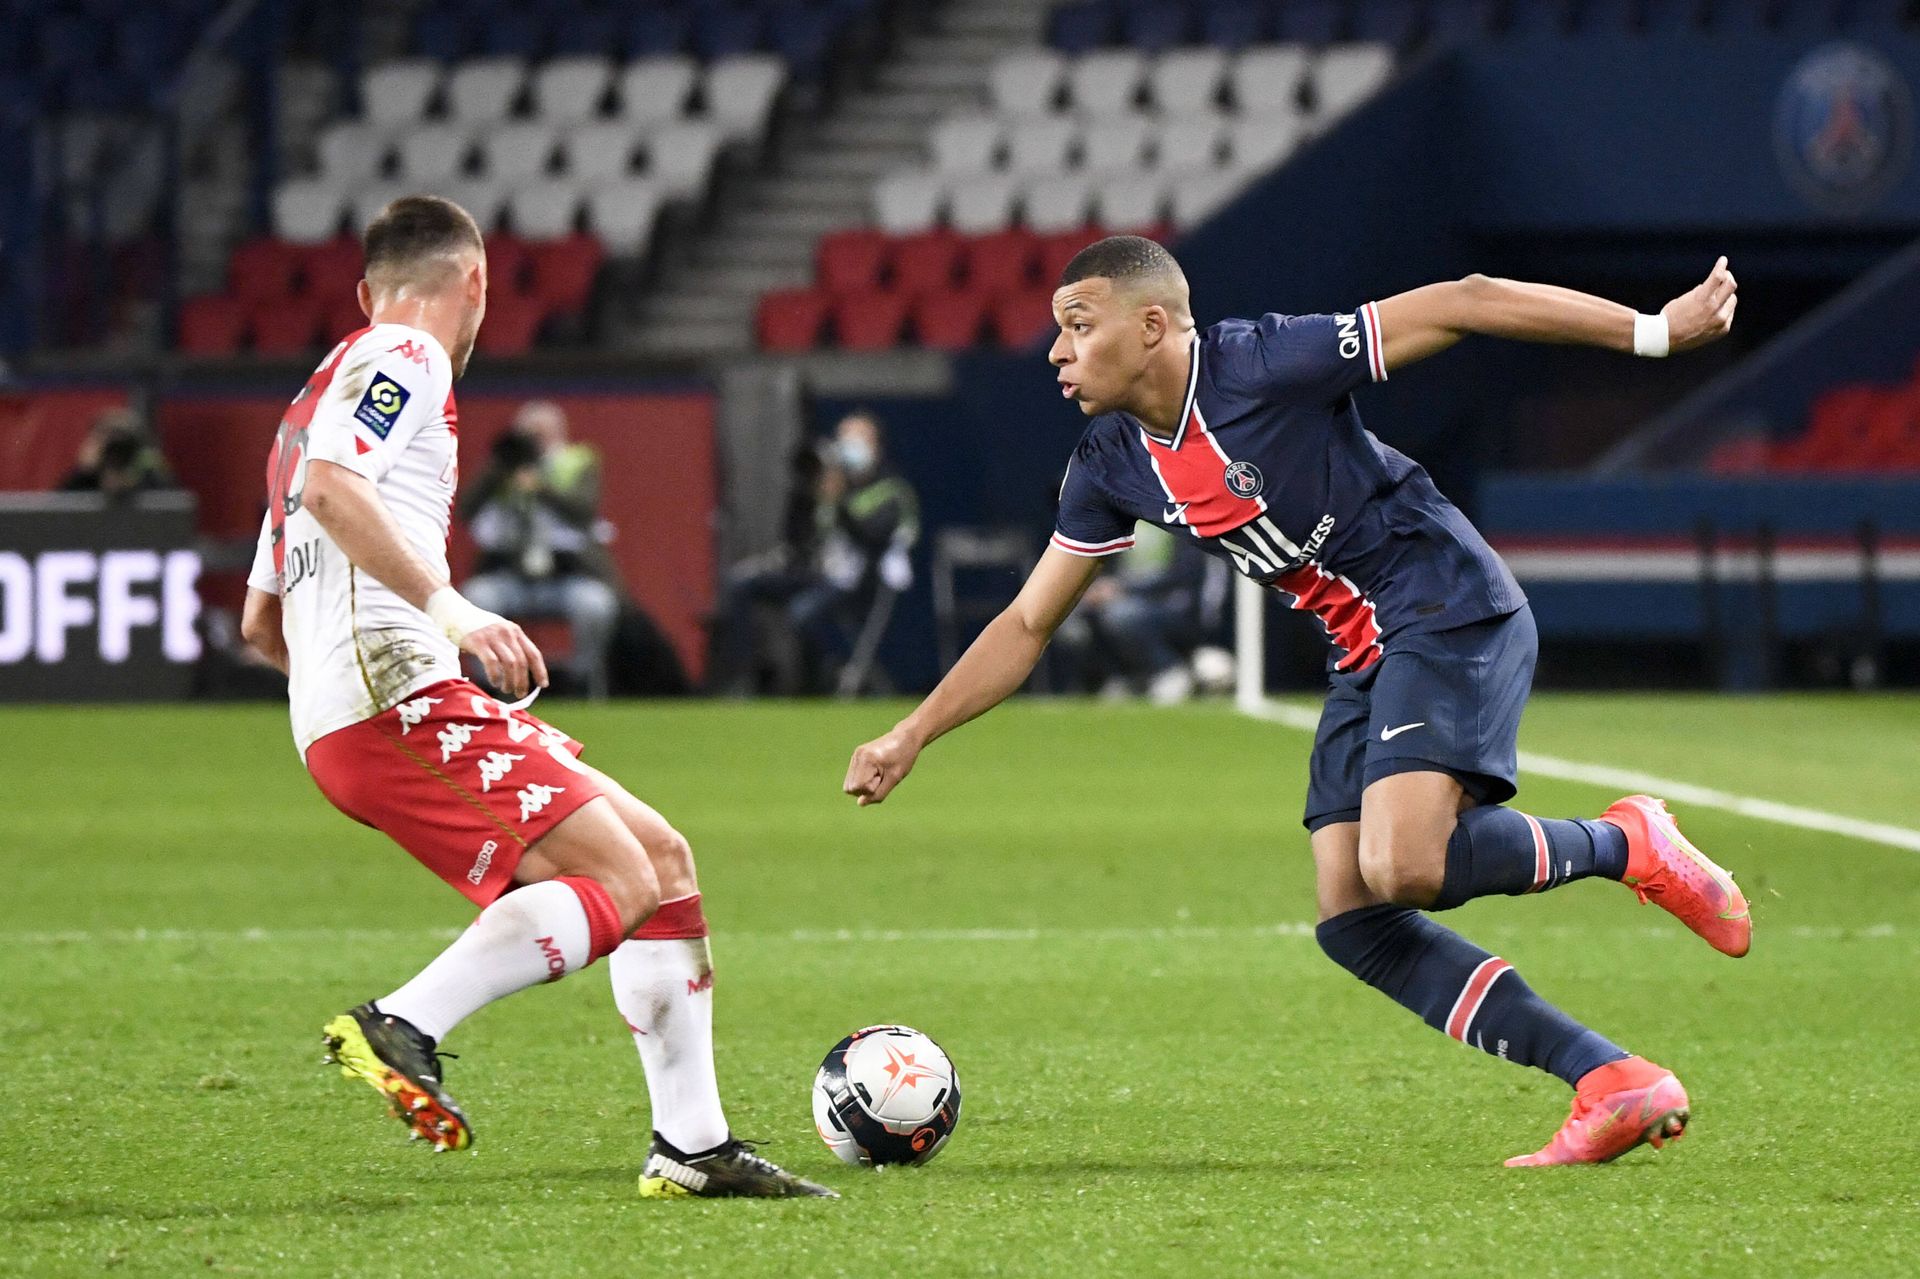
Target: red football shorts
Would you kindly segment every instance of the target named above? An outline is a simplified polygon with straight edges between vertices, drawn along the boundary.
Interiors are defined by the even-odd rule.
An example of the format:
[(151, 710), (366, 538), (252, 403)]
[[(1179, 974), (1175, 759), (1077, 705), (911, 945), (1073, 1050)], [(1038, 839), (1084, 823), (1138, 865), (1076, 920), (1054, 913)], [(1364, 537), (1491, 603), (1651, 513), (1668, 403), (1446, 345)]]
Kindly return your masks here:
[(563, 819), (603, 792), (576, 761), (583, 744), (522, 710), (512, 711), (465, 678), (434, 684), (373, 718), (327, 734), (308, 747), (305, 764), (325, 797), (343, 813), (390, 836), (436, 875), (483, 908), (509, 888), (523, 853)]

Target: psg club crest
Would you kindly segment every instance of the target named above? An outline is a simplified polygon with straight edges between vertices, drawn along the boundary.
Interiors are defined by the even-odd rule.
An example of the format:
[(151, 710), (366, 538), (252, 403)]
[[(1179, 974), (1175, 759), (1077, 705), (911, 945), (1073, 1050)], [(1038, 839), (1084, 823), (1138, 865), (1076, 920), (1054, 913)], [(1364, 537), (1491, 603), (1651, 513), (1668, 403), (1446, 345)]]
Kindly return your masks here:
[(1834, 42), (1811, 51), (1794, 67), (1782, 88), (1775, 110), (1775, 142), (1780, 164), (1788, 180), (1811, 205), (1830, 213), (1857, 213), (1873, 205), (1906, 173), (1912, 146), (1912, 95), (1900, 71), (1876, 50), (1851, 42)]
[(1228, 488), (1237, 498), (1248, 499), (1256, 497), (1261, 493), (1264, 483), (1262, 474), (1256, 466), (1246, 461), (1234, 461), (1227, 466), (1224, 476)]

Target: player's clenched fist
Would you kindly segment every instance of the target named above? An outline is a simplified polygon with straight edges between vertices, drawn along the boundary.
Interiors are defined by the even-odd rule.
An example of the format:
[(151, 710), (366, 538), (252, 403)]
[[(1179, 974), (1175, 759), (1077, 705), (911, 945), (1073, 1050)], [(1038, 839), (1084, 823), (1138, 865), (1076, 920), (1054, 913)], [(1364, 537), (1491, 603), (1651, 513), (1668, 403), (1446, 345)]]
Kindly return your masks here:
[(1721, 255), (1707, 278), (1699, 285), (1667, 304), (1661, 311), (1668, 323), (1670, 350), (1677, 353), (1701, 346), (1723, 337), (1729, 332), (1737, 302), (1737, 283), (1729, 268), (1727, 258)]
[(882, 737), (858, 747), (853, 754), (843, 785), (843, 792), (854, 797), (860, 806), (880, 803), (912, 769), (921, 748), (920, 743), (899, 728)]

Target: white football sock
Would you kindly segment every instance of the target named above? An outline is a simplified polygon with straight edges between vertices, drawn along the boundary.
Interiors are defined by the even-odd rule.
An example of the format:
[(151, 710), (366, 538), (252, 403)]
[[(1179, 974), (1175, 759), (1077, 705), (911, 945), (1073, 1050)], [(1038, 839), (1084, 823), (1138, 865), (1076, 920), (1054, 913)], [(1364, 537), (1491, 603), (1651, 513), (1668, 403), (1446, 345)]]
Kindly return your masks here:
[(577, 970), (590, 962), (590, 928), (586, 911), (574, 889), (562, 882), (547, 881), (512, 890), (487, 907), (467, 930), (415, 977), (392, 994), (375, 1001), (380, 1012), (402, 1018), (438, 1042), (465, 1017), (497, 999)]
[(684, 1154), (697, 1154), (726, 1142), (730, 1133), (718, 1093), (712, 1042), (712, 966), (707, 938), (626, 940), (618, 946), (608, 962), (615, 1002), (629, 1025), (644, 1068), (649, 1094), (653, 1130)]

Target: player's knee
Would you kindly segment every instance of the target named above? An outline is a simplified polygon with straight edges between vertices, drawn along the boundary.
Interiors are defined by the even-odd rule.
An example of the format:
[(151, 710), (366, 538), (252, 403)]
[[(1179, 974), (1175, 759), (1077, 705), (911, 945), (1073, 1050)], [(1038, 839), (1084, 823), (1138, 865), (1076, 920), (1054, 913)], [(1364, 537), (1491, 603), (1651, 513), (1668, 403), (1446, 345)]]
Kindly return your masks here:
[(668, 827), (663, 835), (657, 833), (647, 844), (647, 852), (651, 861), (663, 900), (669, 900), (697, 891), (693, 852), (689, 841), (676, 829)]
[(617, 859), (598, 877), (618, 912), (624, 932), (630, 933), (657, 910), (662, 899), (659, 881), (647, 856), (636, 848), (634, 854)]
[(1444, 870), (1444, 857), (1434, 857), (1431, 850), (1420, 847), (1408, 840), (1391, 836), (1368, 838), (1363, 834), (1359, 855), (1360, 873), (1368, 889), (1382, 900), (1404, 906), (1425, 907), (1438, 897)]

